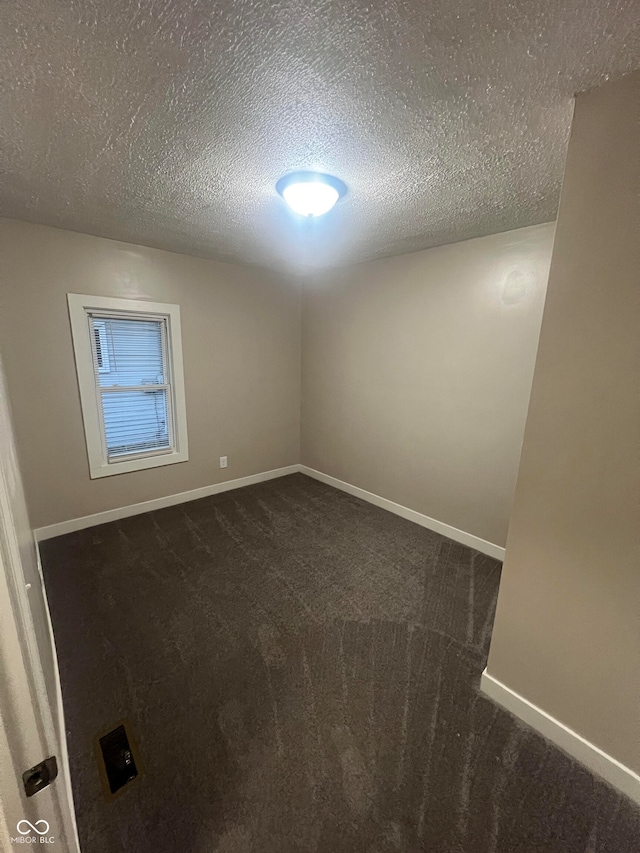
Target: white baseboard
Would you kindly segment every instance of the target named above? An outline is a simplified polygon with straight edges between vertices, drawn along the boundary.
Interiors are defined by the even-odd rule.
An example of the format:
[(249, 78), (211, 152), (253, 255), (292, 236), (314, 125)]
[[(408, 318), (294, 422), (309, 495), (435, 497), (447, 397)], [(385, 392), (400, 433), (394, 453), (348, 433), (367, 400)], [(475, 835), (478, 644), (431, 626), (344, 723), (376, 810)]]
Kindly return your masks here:
[(266, 481), (299, 472), (300, 466), (296, 464), (289, 466), (214, 484), (192, 490), (113, 509), (35, 529), (34, 534), (38, 542), (72, 532), (183, 503)]
[(105, 511), (35, 529), (34, 533), (37, 542), (87, 528), (156, 510), (299, 472), (346, 492), (460, 543), (499, 560), (504, 560), (504, 549), (494, 544), (384, 498), (303, 465), (295, 464), (289, 466), (211, 485), (192, 490)]
[(366, 501), (393, 513), (455, 541), (501, 561), (504, 560), (505, 549), (497, 545), (444, 523), (370, 492), (303, 465), (297, 466), (300, 472), (320, 481)]
[(617, 760), (547, 713), (520, 695), (489, 674), (485, 668), (481, 678), (481, 691), (584, 765), (634, 801), (640, 804), (640, 776)]

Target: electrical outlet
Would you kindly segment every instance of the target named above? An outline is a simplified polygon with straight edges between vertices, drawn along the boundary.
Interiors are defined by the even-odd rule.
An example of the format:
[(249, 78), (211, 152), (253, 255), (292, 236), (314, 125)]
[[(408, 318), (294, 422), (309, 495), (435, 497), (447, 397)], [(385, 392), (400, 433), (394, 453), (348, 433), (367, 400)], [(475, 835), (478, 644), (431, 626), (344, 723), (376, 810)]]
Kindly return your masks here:
[(227, 456), (221, 456), (220, 459), (220, 468), (226, 468), (228, 465), (228, 461)]

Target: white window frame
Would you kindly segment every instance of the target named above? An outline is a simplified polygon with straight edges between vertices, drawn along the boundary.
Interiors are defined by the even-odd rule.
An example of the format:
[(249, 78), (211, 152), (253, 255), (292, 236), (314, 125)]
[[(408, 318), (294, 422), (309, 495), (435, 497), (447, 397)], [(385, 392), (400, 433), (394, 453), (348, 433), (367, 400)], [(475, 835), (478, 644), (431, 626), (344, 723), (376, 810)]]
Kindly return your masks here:
[[(180, 305), (68, 293), (67, 295), (81, 406), (85, 433), (90, 475), (92, 479), (188, 461), (188, 443), (180, 313)], [(168, 381), (171, 397), (172, 422), (170, 426), (170, 434), (173, 440), (171, 449), (156, 450), (108, 461), (101, 401), (96, 382), (93, 363), (94, 346), (89, 319), (90, 311), (121, 318), (166, 320)]]

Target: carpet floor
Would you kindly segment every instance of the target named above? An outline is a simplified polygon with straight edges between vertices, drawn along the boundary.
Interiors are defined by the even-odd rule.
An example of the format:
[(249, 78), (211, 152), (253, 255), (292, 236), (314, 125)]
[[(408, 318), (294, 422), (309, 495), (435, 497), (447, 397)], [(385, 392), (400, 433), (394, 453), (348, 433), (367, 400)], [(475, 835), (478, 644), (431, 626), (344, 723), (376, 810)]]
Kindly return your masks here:
[[(640, 850), (640, 809), (479, 692), (479, 679), (487, 657), (500, 573), (499, 562), (297, 473), (284, 478), (59, 537), (40, 545), (59, 658), (75, 801), (83, 853), (511, 853), (633, 853)], [(131, 722), (145, 769), (113, 802), (103, 796), (92, 744), (96, 735), (125, 717)]]

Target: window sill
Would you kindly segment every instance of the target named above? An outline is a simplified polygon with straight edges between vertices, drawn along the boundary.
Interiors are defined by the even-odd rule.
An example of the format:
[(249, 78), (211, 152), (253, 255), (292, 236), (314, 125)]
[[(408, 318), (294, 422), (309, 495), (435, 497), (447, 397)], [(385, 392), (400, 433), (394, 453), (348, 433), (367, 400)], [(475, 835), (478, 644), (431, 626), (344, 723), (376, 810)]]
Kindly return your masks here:
[(126, 473), (188, 461), (188, 450), (161, 453), (144, 457), (139, 457), (131, 459), (125, 459), (116, 462), (100, 464), (101, 465), (90, 464), (90, 478), (94, 479)]

